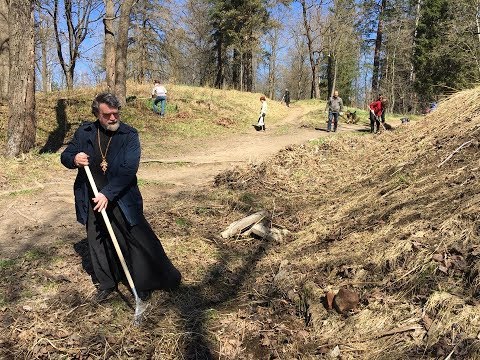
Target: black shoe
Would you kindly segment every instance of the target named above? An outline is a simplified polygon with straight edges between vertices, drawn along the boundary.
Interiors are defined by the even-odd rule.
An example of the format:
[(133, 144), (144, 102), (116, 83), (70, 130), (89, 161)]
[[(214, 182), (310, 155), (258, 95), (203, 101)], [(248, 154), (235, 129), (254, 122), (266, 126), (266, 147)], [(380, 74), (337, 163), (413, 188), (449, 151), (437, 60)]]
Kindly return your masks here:
[(94, 298), (94, 301), (98, 303), (105, 301), (109, 296), (112, 293), (117, 289), (114, 287), (112, 288), (100, 290), (100, 288), (97, 292), (97, 293)]
[(137, 294), (139, 298), (143, 301), (147, 301), (151, 298), (152, 294), (152, 291), (150, 290), (146, 290), (148, 291), (137, 291)]

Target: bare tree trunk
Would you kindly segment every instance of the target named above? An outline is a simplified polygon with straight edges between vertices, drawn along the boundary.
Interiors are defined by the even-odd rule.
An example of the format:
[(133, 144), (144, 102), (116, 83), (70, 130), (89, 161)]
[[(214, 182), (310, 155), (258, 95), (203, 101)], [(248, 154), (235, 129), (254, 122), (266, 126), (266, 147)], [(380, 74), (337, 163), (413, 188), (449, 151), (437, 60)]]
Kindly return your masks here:
[(105, 4), (105, 16), (103, 20), (104, 27), (105, 45), (105, 59), (106, 77), (107, 87), (110, 92), (113, 92), (115, 87), (115, 40), (113, 28), (114, 26), (114, 4), (113, 0), (104, 0)]
[(233, 50), (232, 67), (232, 81), (234, 89), (241, 89), (240, 82), (241, 84), (241, 54), (238, 49), (234, 48)]
[(251, 50), (250, 49), (245, 52), (244, 52), (242, 57), (243, 59), (243, 72), (242, 76), (243, 80), (242, 82), (244, 86), (245, 87), (241, 90), (249, 91), (249, 92), (253, 91), (253, 55)]
[(130, 14), (135, 1), (136, 0), (125, 0), (121, 6), (120, 15), (118, 27), (116, 55), (115, 60), (115, 69), (116, 73), (115, 82), (115, 92), (122, 106), (126, 103), (126, 81), (127, 61), (128, 39), (128, 33), (130, 25)]
[[(329, 97), (333, 96), (334, 88), (335, 88), (334, 81), (334, 56), (331, 52), (328, 54), (327, 71), (327, 96)], [(330, 40), (331, 38), (329, 36), (329, 47), (331, 46), (331, 42)]]
[(41, 39), (41, 43), (42, 65), (41, 69), (42, 83), (42, 88), (43, 92), (49, 92), (49, 75), (47, 61), (47, 48), (46, 39)]
[[(418, 28), (418, 24), (420, 19), (420, 12), (421, 8), (422, 0), (417, 0), (416, 8), (415, 23), (413, 38), (412, 54), (411, 54), (413, 58), (413, 53), (415, 50), (416, 40)], [(410, 68), (410, 82), (413, 82), (415, 79), (414, 66), (412, 61)]]
[(386, 5), (386, 0), (381, 0), (378, 19), (378, 24), (375, 44), (374, 57), (373, 67), (372, 82), (372, 93), (377, 94), (379, 89), (380, 59), (380, 53), (382, 44), (383, 30), (383, 18), (384, 12)]
[(396, 46), (395, 46), (393, 55), (392, 64), (392, 68), (391, 85), (391, 89), (390, 98), (388, 106), (389, 107), (388, 111), (393, 112), (393, 111), (395, 107), (395, 75), (396, 55)]
[(37, 46), (39, 45), (41, 55), (39, 59), (41, 62), (41, 64), (37, 63), (36, 65), (39, 69), (41, 75), (42, 91), (46, 92), (50, 91), (51, 85), (50, 87), (49, 81), (50, 79), (48, 65), (48, 49), (49, 41), (52, 37), (51, 26), (52, 25), (49, 21), (49, 17), (44, 13), (42, 13), (42, 8), (36, 10), (36, 16), (38, 16), (38, 21), (35, 25), (36, 31)]
[(274, 98), (275, 90), (275, 73), (276, 63), (275, 54), (272, 50), (272, 55), (271, 53), (269, 61), (268, 78), (268, 96), (271, 100), (272, 99)]
[(244, 91), (244, 56), (243, 52), (241, 52), (240, 59), (240, 91)]
[(9, 51), (8, 42), (9, 38), (8, 21), (8, 7), (7, 0), (0, 0), (0, 99), (7, 99), (8, 97), (9, 66)]
[(146, 82), (146, 78), (147, 66), (146, 61), (148, 56), (147, 47), (147, 24), (148, 18), (145, 0), (144, 0), (142, 4), (143, 5), (141, 13), (141, 20), (142, 28), (141, 26), (140, 45), (140, 49), (139, 80), (142, 84)]
[(8, 24), (9, 22), (9, 51), (10, 55), (9, 100), (9, 118), (7, 135), (6, 156), (13, 157), (30, 150), (35, 144), (36, 129), (35, 106), (35, 78), (34, 29), (33, 0), (16, 0), (10, 2)]
[(73, 89), (73, 82), (69, 78), (69, 70), (65, 60), (63, 56), (62, 47), (62, 43), (60, 37), (60, 31), (58, 27), (58, 0), (54, 0), (53, 20), (53, 24), (55, 36), (57, 47), (57, 53), (60, 64), (65, 77), (68, 89)]
[(216, 48), (217, 52), (216, 56), (217, 60), (217, 69), (215, 83), (215, 87), (220, 89), (224, 88), (225, 76), (225, 62), (223, 44), (223, 35), (219, 33), (217, 41), (216, 42)]
[(477, 36), (478, 34), (479, 46), (480, 44), (480, 1), (477, 1), (476, 16)]
[(305, 0), (300, 0), (302, 8), (303, 19), (305, 31), (305, 35), (307, 39), (307, 44), (311, 69), (311, 76), (312, 74), (311, 83), (311, 98), (318, 98), (320, 93), (318, 76), (317, 73), (317, 68), (316, 63), (314, 57), (313, 42), (310, 25), (308, 21), (307, 8)]
[(334, 57), (334, 63), (333, 67), (334, 69), (333, 74), (333, 78), (332, 91), (330, 95), (332, 98), (334, 93), (334, 92), (336, 88), (337, 70), (338, 62), (336, 57)]

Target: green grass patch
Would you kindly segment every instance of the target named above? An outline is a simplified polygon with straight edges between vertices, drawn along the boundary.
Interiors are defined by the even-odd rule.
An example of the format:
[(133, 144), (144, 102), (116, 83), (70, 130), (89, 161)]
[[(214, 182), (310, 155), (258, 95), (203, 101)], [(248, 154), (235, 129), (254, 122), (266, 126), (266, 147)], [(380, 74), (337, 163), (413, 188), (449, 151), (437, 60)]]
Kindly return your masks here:
[(37, 249), (31, 249), (33, 250), (28, 250), (24, 255), (25, 260), (30, 261), (38, 260), (43, 259), (46, 257), (47, 257), (47, 253)]
[(0, 270), (5, 270), (10, 268), (14, 266), (15, 264), (15, 260), (13, 259), (0, 259)]
[(309, 144), (313, 146), (319, 146), (325, 143), (326, 143), (326, 139), (322, 137), (321, 137), (317, 139), (313, 139), (309, 141)]
[(206, 321), (210, 321), (219, 319), (220, 314), (219, 313), (217, 309), (209, 308), (211, 309), (206, 309), (204, 312), (205, 319)]
[(396, 179), (398, 184), (401, 185), (407, 185), (407, 186), (411, 184), (412, 182), (411, 178), (406, 174), (398, 173)]
[(176, 226), (177, 225), (182, 228), (186, 228), (190, 226), (191, 225), (190, 221), (182, 217), (179, 217), (175, 219)]
[(38, 192), (39, 189), (23, 189), (19, 190), (13, 191), (9, 193), (9, 196), (13, 196), (13, 197), (17, 196), (33, 194), (33, 193)]

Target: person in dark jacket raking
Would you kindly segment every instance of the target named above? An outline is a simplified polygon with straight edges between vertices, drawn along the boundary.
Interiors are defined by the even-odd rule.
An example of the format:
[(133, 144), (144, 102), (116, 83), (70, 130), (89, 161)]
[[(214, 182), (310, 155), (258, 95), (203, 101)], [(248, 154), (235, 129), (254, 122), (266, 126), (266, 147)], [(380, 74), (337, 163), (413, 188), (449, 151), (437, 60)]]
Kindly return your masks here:
[(332, 129), (332, 121), (333, 123), (333, 132), (337, 132), (338, 120), (339, 115), (343, 115), (342, 110), (343, 112), (343, 101), (339, 94), (337, 90), (335, 90), (333, 96), (328, 99), (325, 111), (328, 112), (328, 123), (327, 130), (329, 133)]
[[(69, 169), (79, 169), (74, 185), (75, 203), (77, 219), (81, 224), (86, 225), (88, 245), (92, 264), (98, 284), (98, 290), (94, 300), (99, 302), (105, 300), (117, 287), (118, 283), (126, 279), (102, 218), (101, 211), (105, 208), (134, 281), (139, 297), (146, 301), (154, 290), (160, 289), (169, 290), (176, 288), (180, 284), (181, 275), (168, 258), (158, 238), (143, 215), (143, 201), (138, 187), (136, 174), (139, 166), (141, 149), (137, 130), (120, 121), (120, 103), (114, 95), (109, 93), (101, 93), (92, 102), (92, 112), (98, 119), (94, 122), (85, 122), (78, 128), (69, 144), (61, 155), (61, 163)], [(84, 168), (88, 164), (100, 194), (95, 197), (89, 185)]]

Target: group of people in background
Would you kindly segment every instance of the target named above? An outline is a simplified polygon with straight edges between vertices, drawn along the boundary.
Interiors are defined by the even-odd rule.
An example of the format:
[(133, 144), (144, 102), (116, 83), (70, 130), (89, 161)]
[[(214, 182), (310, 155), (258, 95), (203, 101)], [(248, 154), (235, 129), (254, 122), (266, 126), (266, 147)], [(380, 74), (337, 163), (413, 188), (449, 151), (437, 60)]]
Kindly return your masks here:
[[(339, 116), (343, 116), (343, 101), (339, 94), (338, 90), (335, 90), (332, 96), (328, 99), (325, 110), (328, 115), (327, 128), (327, 132), (336, 132), (338, 127), (338, 120)], [(369, 105), (370, 132), (373, 133), (380, 131), (380, 126), (384, 127), (385, 119), (385, 111), (386, 99), (380, 94), (375, 101), (371, 102)], [(153, 111), (163, 117), (165, 114), (167, 95), (167, 91), (164, 85), (163, 86), (159, 80), (154, 80), (154, 86), (152, 91), (153, 105)], [(268, 108), (266, 98), (263, 94), (260, 98), (261, 106), (259, 117), (255, 127), (257, 131), (266, 130), (265, 123), (265, 118)], [(290, 104), (290, 91), (286, 88), (281, 100), (288, 108)]]
[[(380, 94), (375, 101), (371, 102), (369, 105), (370, 133), (377, 133), (380, 129), (381, 125), (384, 129), (385, 117), (386, 99)], [(332, 131), (336, 133), (338, 124), (338, 117), (343, 115), (343, 101), (339, 94), (337, 90), (335, 90), (332, 97), (328, 99), (325, 110), (328, 114), (327, 131), (328, 132)]]

